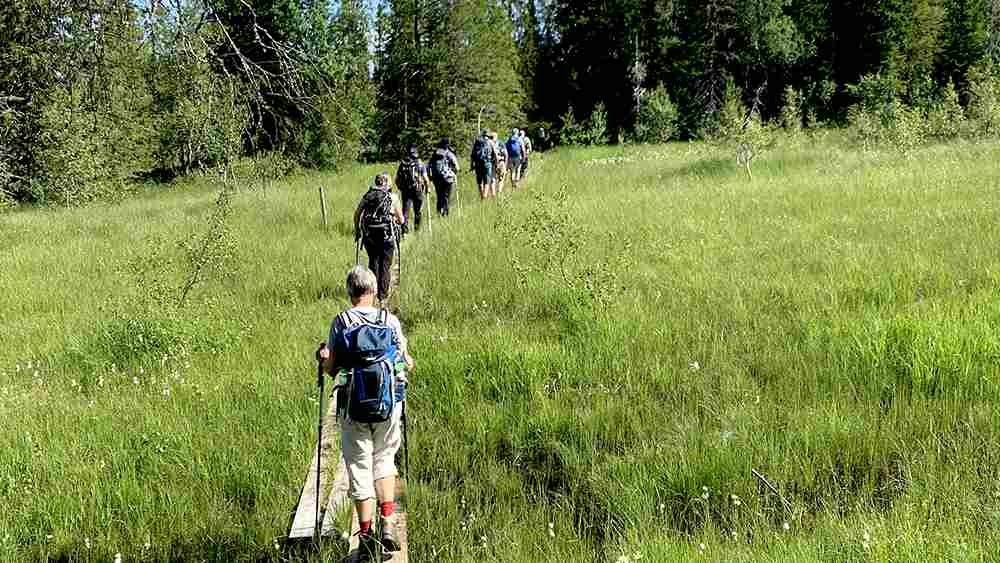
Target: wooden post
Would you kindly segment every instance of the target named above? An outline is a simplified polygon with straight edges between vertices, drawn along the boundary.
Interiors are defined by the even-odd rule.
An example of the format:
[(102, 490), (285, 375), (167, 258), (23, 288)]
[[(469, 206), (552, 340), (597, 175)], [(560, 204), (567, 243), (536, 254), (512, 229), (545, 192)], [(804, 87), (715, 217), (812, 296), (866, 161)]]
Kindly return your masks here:
[(320, 201), (322, 222), (323, 227), (326, 228), (327, 226), (327, 209), (326, 205), (324, 188), (321, 185), (319, 188)]

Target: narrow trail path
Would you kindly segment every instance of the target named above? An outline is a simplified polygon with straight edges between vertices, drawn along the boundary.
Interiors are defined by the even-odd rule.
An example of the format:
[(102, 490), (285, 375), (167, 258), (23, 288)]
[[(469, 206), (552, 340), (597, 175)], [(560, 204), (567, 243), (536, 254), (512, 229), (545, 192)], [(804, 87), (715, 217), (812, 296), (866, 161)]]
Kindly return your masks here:
[[(358, 563), (367, 560), (359, 548), (358, 532), (359, 528), (357, 514), (348, 496), (349, 485), (346, 467), (338, 445), (340, 438), (340, 425), (336, 415), (336, 394), (332, 395), (323, 420), (323, 441), (312, 449), (314, 453), (305, 477), (296, 509), (287, 538), (293, 541), (315, 541), (317, 503), (321, 506), (320, 542), (342, 542), (342, 531), (349, 530), (349, 550), (345, 562)], [(406, 501), (407, 497), (407, 484), (405, 478), (398, 477), (396, 492), (397, 509), (394, 518), (400, 549), (396, 552), (382, 552), (374, 560), (383, 562), (408, 563), (409, 559)], [(400, 307), (400, 278), (394, 268), (391, 298), (392, 308), (398, 311)], [(423, 227), (420, 235), (410, 234), (410, 241), (429, 240), (433, 235), (431, 218)], [(339, 528), (337, 522), (338, 516), (347, 504), (351, 504), (351, 518), (349, 527)], [(526, 188), (529, 183), (524, 179), (516, 192), (507, 186), (504, 197), (510, 197)], [(425, 201), (426, 213), (437, 213), (429, 196)], [(533, 161), (533, 175), (538, 175), (542, 158), (536, 157)], [(448, 222), (465, 220), (460, 211), (457, 216), (449, 217)], [(336, 468), (330, 479), (330, 467), (335, 464)], [(321, 473), (317, 490), (317, 467)]]

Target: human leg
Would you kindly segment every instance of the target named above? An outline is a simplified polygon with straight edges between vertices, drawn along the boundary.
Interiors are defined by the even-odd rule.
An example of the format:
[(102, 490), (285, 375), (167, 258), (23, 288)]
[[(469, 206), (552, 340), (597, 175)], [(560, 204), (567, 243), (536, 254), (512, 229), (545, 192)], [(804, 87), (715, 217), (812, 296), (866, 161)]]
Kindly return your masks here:
[(409, 231), (411, 213), (411, 209), (414, 203), (413, 194), (410, 190), (402, 190), (401, 193), (403, 218), (404, 218), (403, 228), (402, 229), (404, 233)]
[(440, 181), (435, 183), (437, 206), (438, 213), (442, 216), (447, 216), (449, 212), (450, 199), (452, 194), (453, 184), (445, 181)]
[(388, 551), (396, 551), (400, 548), (395, 532), (395, 504), (397, 477), (397, 470), (395, 464), (395, 456), (401, 445), (402, 427), (401, 419), (402, 405), (398, 404), (387, 422), (373, 425), (373, 451), (372, 456), (374, 487), (382, 520), (382, 541), (384, 548)]
[(424, 204), (424, 191), (418, 190), (410, 194), (410, 201), (413, 207), (414, 224), (414, 231), (419, 230), (422, 222), (422, 215)]
[(366, 425), (355, 423), (346, 419), (341, 426), (341, 449), (348, 475), (349, 495), (353, 500), (362, 534), (371, 530), (377, 493), (374, 483), (374, 460), (373, 455), (375, 444), (372, 434)]

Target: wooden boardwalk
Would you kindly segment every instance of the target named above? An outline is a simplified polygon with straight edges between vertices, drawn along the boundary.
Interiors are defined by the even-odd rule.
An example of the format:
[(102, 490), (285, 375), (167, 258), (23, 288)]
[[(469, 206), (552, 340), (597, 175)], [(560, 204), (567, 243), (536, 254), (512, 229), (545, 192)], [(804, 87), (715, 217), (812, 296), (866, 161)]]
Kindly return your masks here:
[[(326, 542), (340, 542), (339, 531), (347, 528), (338, 526), (337, 518), (345, 504), (349, 503), (348, 491), (349, 487), (346, 466), (339, 452), (340, 426), (335, 414), (336, 408), (335, 399), (331, 399), (323, 422), (323, 441), (321, 449), (320, 489), (316, 490), (316, 447), (304, 482), (295, 514), (288, 536), (288, 540), (305, 541), (315, 541), (316, 510), (317, 502), (321, 503), (321, 539)], [(397, 511), (395, 515), (397, 535), (401, 545), (399, 552), (382, 552), (381, 562), (408, 563), (407, 518), (404, 501), (405, 493), (405, 481), (400, 479), (397, 484)], [(358, 549), (358, 526), (357, 515), (352, 507), (350, 529), (350, 550), (345, 561), (356, 563), (366, 560)], [(329, 477), (334, 464), (333, 479)]]

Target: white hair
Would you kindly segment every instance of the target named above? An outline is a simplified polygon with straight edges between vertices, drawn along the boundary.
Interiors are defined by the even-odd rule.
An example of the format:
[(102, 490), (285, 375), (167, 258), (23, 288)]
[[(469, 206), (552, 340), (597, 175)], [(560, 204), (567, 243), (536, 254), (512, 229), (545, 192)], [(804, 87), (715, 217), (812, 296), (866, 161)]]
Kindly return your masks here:
[(371, 293), (375, 293), (377, 289), (377, 280), (375, 274), (369, 269), (362, 265), (356, 265), (348, 272), (346, 283), (346, 290), (351, 300), (356, 300), (365, 295)]

